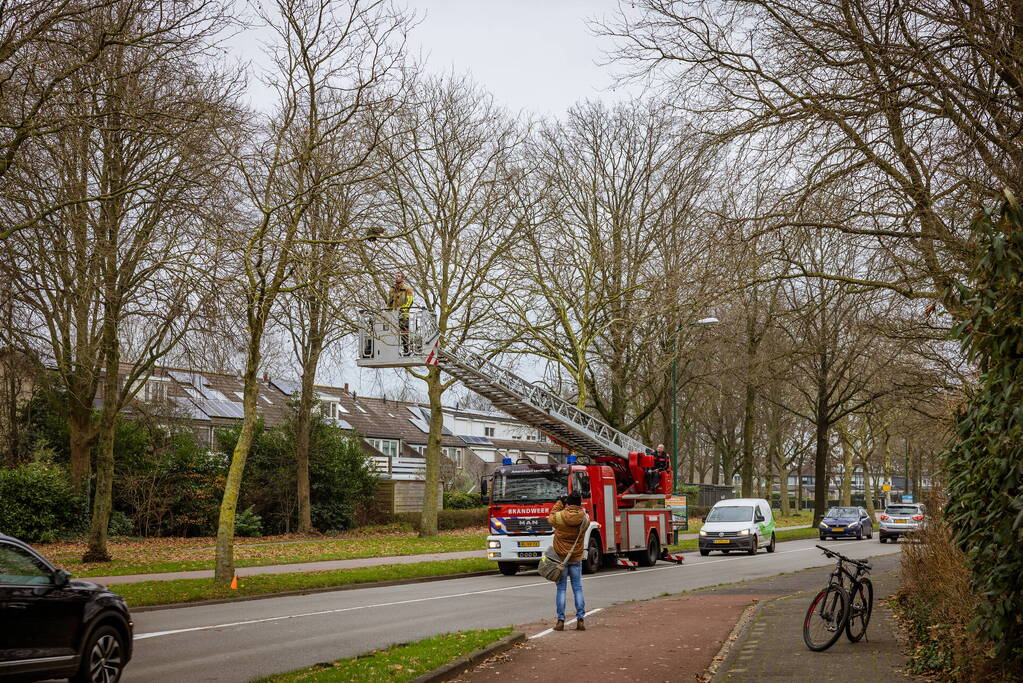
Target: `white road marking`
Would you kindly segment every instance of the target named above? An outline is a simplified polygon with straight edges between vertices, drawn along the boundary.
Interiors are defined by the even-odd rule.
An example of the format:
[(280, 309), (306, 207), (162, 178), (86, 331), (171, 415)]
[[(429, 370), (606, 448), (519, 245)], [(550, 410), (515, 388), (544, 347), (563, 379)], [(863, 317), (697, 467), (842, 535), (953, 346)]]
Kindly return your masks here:
[[(393, 606), (448, 599), (515, 590), (539, 586), (548, 585), (548, 581), (520, 584), (504, 587), (437, 596), (420, 598), (368, 605), (333, 609), (210, 625), (138, 634), (134, 635), (134, 641), (176, 634), (218, 629), (308, 617)], [(635, 572), (621, 572), (583, 577), (583, 581), (588, 581), (618, 577), (633, 573), (641, 573), (681, 568), (686, 565), (671, 564), (660, 567), (633, 570)], [(699, 567), (709, 564), (737, 560), (737, 556), (713, 560), (702, 560), (688, 566)], [(776, 555), (817, 550), (816, 546), (785, 551), (779, 551), (772, 555)], [(844, 545), (836, 542), (825, 547)]]
[[(528, 637), (530, 639), (534, 639), (539, 638), (553, 632), (554, 628), (550, 628)], [(590, 610), (585, 613), (586, 618), (587, 617), (600, 611), (604, 608), (595, 608), (597, 609)], [(566, 627), (575, 622), (576, 618), (566, 622), (565, 625)]]

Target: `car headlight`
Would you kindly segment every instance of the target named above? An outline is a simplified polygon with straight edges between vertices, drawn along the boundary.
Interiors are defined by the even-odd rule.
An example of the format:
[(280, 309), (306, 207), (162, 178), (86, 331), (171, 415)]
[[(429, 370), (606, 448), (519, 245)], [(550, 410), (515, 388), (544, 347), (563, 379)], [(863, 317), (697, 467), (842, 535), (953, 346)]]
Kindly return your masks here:
[(751, 533), (749, 529), (744, 529), (738, 532), (739, 537), (740, 536), (747, 536)]
[(828, 526), (828, 524), (824, 521), (822, 520), (819, 525), (819, 527), (823, 528), (827, 528)]
[(488, 558), (491, 559), (499, 557), (501, 557), (501, 553), (499, 552), (488, 552)]
[(707, 531), (701, 528), (699, 532), (699, 535), (702, 536), (708, 536)]
[(500, 541), (496, 540), (491, 540), (489, 541), (488, 542), (488, 548), (492, 549), (496, 549), (501, 547), (501, 545)]

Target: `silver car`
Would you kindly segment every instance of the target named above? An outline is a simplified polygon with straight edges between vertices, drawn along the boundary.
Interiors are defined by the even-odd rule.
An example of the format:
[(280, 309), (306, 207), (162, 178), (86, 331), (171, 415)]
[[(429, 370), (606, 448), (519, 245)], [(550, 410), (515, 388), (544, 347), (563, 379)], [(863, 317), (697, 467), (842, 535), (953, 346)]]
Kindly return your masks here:
[(879, 516), (879, 537), (881, 543), (885, 543), (890, 539), (897, 541), (900, 536), (919, 530), (926, 524), (926, 509), (923, 503), (902, 503), (889, 505)]

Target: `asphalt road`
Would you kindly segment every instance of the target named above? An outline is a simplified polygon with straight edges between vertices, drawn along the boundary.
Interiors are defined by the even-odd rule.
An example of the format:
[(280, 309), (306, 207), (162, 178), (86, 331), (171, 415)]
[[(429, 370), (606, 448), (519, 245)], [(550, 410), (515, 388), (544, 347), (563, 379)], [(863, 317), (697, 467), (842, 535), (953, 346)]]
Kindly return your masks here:
[[(371, 588), (146, 612), (135, 614), (135, 654), (122, 680), (127, 682), (242, 681), (354, 655), (391, 644), (417, 640), (440, 633), (477, 628), (494, 628), (554, 617), (554, 586), (532, 571), (513, 577), (496, 575), (378, 588)], [(607, 570), (583, 578), (587, 611), (623, 602), (831, 564), (815, 547), (817, 539), (779, 543), (775, 554), (762, 551), (753, 557), (743, 554), (701, 556), (691, 552), (682, 566), (660, 562), (652, 568), (633, 571)], [(899, 544), (881, 544), (875, 540), (829, 542), (825, 545), (855, 558), (900, 552)]]

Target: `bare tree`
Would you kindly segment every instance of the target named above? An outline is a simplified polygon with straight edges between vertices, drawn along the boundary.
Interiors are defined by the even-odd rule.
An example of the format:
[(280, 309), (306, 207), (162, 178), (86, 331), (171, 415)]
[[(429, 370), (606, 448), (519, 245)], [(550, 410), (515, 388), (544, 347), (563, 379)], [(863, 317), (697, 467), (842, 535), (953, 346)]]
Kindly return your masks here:
[[(770, 0), (640, 0), (622, 9), (618, 18), (595, 29), (615, 42), (611, 55), (633, 75), (651, 75), (723, 142), (734, 142), (744, 154), (771, 155), (791, 201), (775, 226), (790, 229), (809, 224), (873, 238), (891, 267), (878, 279), (856, 278), (824, 264), (823, 270), (805, 269), (805, 274), (889, 289), (911, 298), (940, 298), (948, 310), (956, 312), (956, 284), (967, 275), (973, 255), (964, 208), (1000, 183), (1019, 189), (1021, 104), (1019, 37), (1009, 28), (1018, 17), (1018, 5), (1007, 0), (902, 2), (878, 5), (870, 0), (797, 0), (781, 3)], [(794, 207), (825, 195), (856, 196), (841, 214), (800, 216)]]
[[(238, 441), (232, 456), (221, 506), (217, 533), (215, 581), (228, 584), (234, 575), (233, 542), (238, 495), (257, 420), (258, 376), (264, 356), (264, 341), (279, 294), (308, 284), (291, 280), (304, 239), (301, 231), (309, 211), (329, 188), (358, 180), (356, 170), (364, 166), (380, 142), (383, 123), (366, 127), (368, 110), (378, 110), (380, 123), (389, 120), (383, 111), (392, 105), (394, 79), (402, 75), (404, 39), (410, 18), (385, 0), (334, 2), (327, 0), (276, 0), (260, 17), (274, 35), (271, 72), (266, 79), (277, 96), (276, 108), (267, 120), (247, 131), (255, 143), (237, 155), (236, 164), (246, 208), (244, 218), (233, 230), (224, 232), (225, 245), (236, 255), (238, 276), (235, 282), (244, 311), (246, 329), (243, 402), (244, 415)], [(351, 154), (328, 168), (315, 162), (322, 148), (346, 136), (360, 141)]]
[[(388, 200), (387, 222), (395, 227), (400, 237), (388, 243), (378, 262), (389, 278), (402, 271), (416, 289), (427, 310), (436, 312), (438, 328), (445, 345), (486, 344), (489, 329), (500, 320), (495, 303), (504, 288), (504, 262), (519, 220), (513, 190), (520, 177), (522, 130), (480, 89), (463, 79), (426, 80), (418, 89), (415, 108), (408, 108), (399, 124), (408, 134), (396, 136), (386, 145), (388, 170), (382, 175), (382, 189)], [(419, 534), (428, 536), (437, 534), (437, 488), (440, 481), (440, 451), (443, 394), (455, 380), (442, 378), (438, 367), (430, 366), (424, 372), (408, 371), (426, 383), (431, 415), (426, 453), (425, 493)]]

